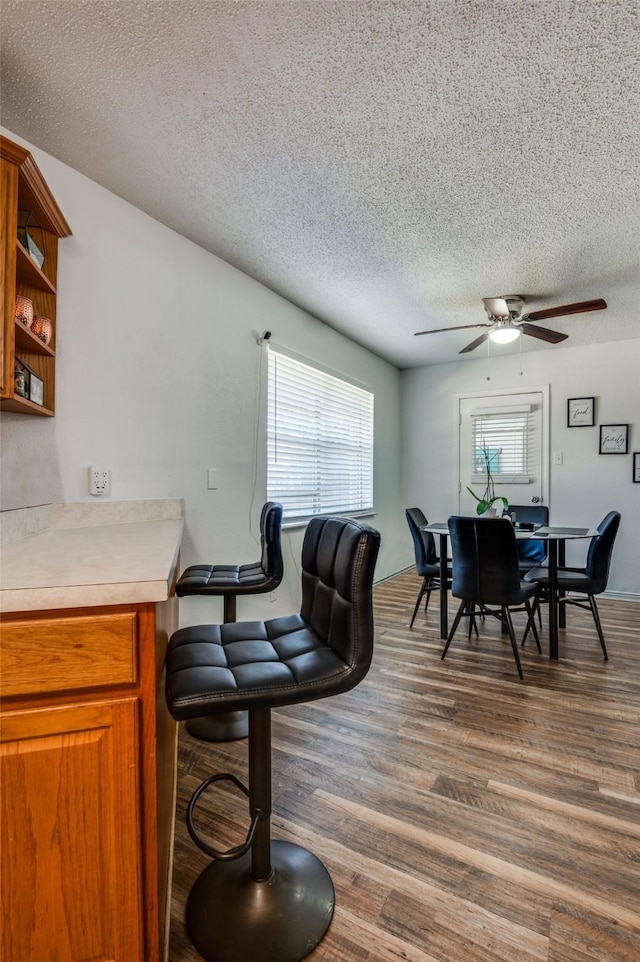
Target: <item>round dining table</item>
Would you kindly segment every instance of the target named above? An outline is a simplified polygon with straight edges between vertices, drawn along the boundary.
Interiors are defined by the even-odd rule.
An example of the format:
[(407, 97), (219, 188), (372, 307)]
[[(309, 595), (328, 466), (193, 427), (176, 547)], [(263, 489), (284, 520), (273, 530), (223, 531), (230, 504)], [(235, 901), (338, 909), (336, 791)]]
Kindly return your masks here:
[[(589, 539), (598, 536), (598, 530), (592, 528), (543, 525), (522, 527), (515, 524), (516, 540), (540, 540), (548, 542), (549, 603), (548, 608), (549, 653), (550, 660), (558, 660), (558, 629), (565, 626), (564, 606), (560, 604), (560, 593), (557, 582), (557, 567), (565, 565), (566, 555), (566, 542), (570, 540)], [(447, 554), (449, 531), (447, 522), (432, 522), (421, 528), (438, 536), (440, 540), (440, 634), (444, 640), (448, 634)]]

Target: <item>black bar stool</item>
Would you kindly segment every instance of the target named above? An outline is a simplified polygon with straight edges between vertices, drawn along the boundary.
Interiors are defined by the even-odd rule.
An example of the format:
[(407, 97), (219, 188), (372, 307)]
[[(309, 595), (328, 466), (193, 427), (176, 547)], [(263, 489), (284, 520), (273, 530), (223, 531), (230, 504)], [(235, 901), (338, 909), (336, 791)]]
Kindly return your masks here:
[[(188, 627), (175, 632), (169, 641), (166, 663), (166, 697), (169, 711), (177, 721), (243, 709), (249, 712), (249, 787), (229, 773), (210, 776), (195, 790), (187, 810), (187, 827), (196, 845), (213, 859), (194, 884), (187, 903), (186, 925), (194, 946), (207, 962), (297, 962), (307, 956), (324, 936), (332, 919), (335, 897), (331, 877), (317, 857), (297, 844), (270, 839), (271, 789), (270, 709), (309, 701), (351, 690), (369, 671), (373, 649), (372, 582), (381, 537), (377, 531), (353, 521), (335, 518), (314, 518), (306, 529), (302, 552), (302, 601), (300, 613), (267, 621)], [(195, 805), (202, 792), (218, 780), (231, 780), (249, 799), (250, 828), (244, 842), (227, 851), (219, 851), (200, 836), (194, 822)]]
[[(269, 501), (263, 505), (260, 521), (261, 556), (259, 561), (242, 565), (216, 565), (200, 564), (189, 566), (182, 574), (176, 585), (176, 595), (181, 596), (206, 595), (223, 597), (223, 619), (225, 623), (236, 622), (236, 599), (238, 595), (250, 595), (270, 592), (279, 586), (283, 577), (283, 562), (281, 546), (281, 530), (283, 509), (281, 503)], [(210, 741), (227, 741), (246, 737), (248, 733), (248, 717), (245, 711), (235, 711), (219, 715), (191, 719), (187, 725), (189, 733), (199, 739)]]

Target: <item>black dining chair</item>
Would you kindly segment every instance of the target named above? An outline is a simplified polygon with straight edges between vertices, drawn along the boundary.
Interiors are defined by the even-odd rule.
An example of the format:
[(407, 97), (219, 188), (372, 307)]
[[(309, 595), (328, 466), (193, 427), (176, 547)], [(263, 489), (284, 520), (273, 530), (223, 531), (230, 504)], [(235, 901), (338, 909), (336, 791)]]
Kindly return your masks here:
[(527, 611), (528, 627), (532, 630), (539, 652), (541, 652), (531, 601), (537, 594), (537, 585), (535, 581), (521, 582), (516, 539), (512, 522), (506, 518), (491, 519), (453, 516), (448, 521), (452, 550), (452, 594), (461, 601), (441, 656), (443, 660), (463, 617), (468, 617), (474, 625), (478, 614), (489, 614), (499, 619), (508, 632), (520, 680), (523, 676), (511, 613), (518, 611)]
[[(559, 567), (557, 573), (557, 587), (559, 592), (573, 592), (586, 596), (586, 601), (565, 595), (558, 598), (559, 603), (576, 606), (591, 611), (605, 660), (609, 660), (595, 597), (606, 590), (613, 550), (622, 515), (616, 511), (610, 511), (598, 526), (598, 535), (590, 541), (585, 568)], [(539, 608), (540, 602), (545, 600), (549, 585), (549, 575), (547, 567), (534, 567), (525, 576), (525, 581), (538, 584), (538, 591), (534, 607)], [(527, 639), (528, 627), (523, 639), (523, 643)]]
[[(421, 530), (428, 522), (424, 514), (420, 508), (414, 507), (405, 510), (405, 514), (414, 545), (415, 565), (417, 573), (423, 579), (415, 605), (409, 627), (412, 628), (423, 597), (426, 593), (424, 612), (427, 612), (428, 605), (432, 590), (440, 587), (440, 561), (437, 552), (433, 533)], [(448, 588), (450, 586), (451, 566), (447, 565)]]
[[(519, 559), (520, 574), (523, 578), (527, 572), (533, 568), (543, 564), (547, 559), (547, 543), (542, 540), (529, 539), (516, 541)], [(549, 508), (545, 505), (509, 505), (509, 513), (513, 522), (517, 525), (532, 525), (536, 527), (549, 524)]]
[[(517, 539), (520, 575), (521, 579), (533, 568), (544, 564), (547, 560), (547, 544), (544, 540), (529, 539), (523, 540)], [(517, 525), (532, 525), (536, 527), (549, 524), (549, 509), (547, 505), (536, 505), (509, 505), (509, 513), (513, 522)], [(538, 605), (538, 619), (540, 627), (542, 626), (541, 612)]]

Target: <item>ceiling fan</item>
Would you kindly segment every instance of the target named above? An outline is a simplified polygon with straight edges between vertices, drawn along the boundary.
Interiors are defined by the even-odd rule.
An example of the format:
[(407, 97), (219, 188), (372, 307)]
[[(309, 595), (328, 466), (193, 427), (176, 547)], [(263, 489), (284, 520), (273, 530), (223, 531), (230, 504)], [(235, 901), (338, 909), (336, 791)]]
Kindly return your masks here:
[(509, 295), (503, 297), (482, 299), (489, 321), (482, 323), (416, 332), (415, 336), (442, 332), (446, 331), (484, 327), (489, 329), (459, 351), (459, 353), (466, 353), (474, 350), (489, 338), (496, 343), (508, 343), (516, 339), (523, 333), (554, 344), (558, 343), (566, 339), (568, 335), (542, 327), (535, 326), (535, 322), (556, 317), (606, 309), (607, 305), (604, 299), (589, 300), (523, 314), (525, 303), (521, 296)]

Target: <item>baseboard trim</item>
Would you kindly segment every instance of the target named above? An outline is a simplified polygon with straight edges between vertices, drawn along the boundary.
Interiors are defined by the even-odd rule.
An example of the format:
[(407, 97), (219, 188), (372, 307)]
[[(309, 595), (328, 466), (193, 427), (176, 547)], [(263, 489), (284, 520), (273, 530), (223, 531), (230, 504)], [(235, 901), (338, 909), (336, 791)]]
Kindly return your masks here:
[[(623, 592), (612, 590), (607, 590), (596, 597), (604, 599), (640, 603), (640, 593), (632, 592)], [(393, 573), (375, 582), (376, 586), (382, 584), (409, 570), (415, 568), (415, 565), (408, 565), (407, 567)]]
[(402, 574), (415, 568), (415, 564), (411, 564), (406, 567), (392, 573), (384, 577), (374, 581), (374, 586), (380, 585)]
[(638, 593), (611, 591), (605, 591), (599, 597), (606, 599), (633, 602), (640, 602), (640, 594)]

